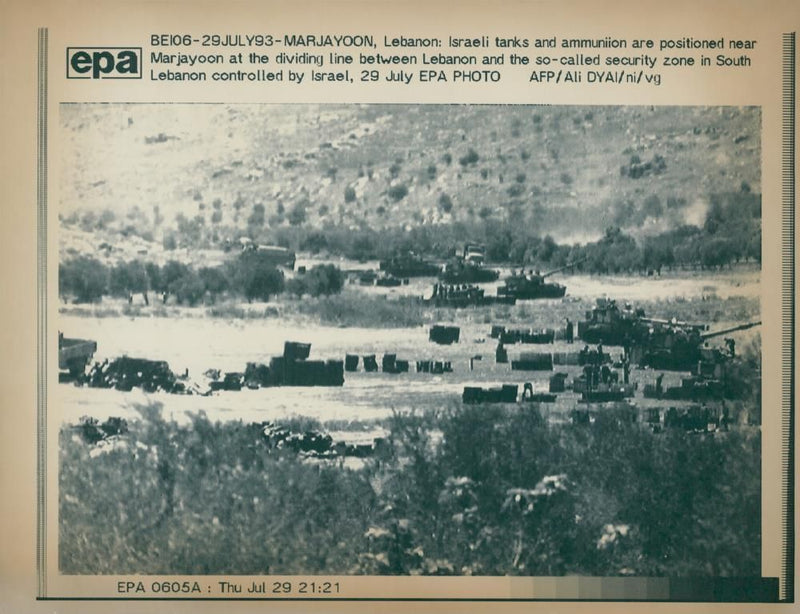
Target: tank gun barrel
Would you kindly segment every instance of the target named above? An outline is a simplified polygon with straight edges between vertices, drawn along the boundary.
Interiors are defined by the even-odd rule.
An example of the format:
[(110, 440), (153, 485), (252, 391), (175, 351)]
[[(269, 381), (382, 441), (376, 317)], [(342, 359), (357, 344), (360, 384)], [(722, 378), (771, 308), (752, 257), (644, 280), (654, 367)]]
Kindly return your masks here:
[(573, 267), (586, 261), (589, 257), (585, 257), (572, 262), (565, 265), (556, 269), (552, 270), (541, 275), (542, 278), (545, 278), (562, 271), (569, 268)]
[(760, 325), (762, 321), (753, 322), (737, 325), (724, 329), (716, 331), (711, 331), (700, 335), (703, 340), (717, 337), (726, 334), (737, 331), (744, 330)]

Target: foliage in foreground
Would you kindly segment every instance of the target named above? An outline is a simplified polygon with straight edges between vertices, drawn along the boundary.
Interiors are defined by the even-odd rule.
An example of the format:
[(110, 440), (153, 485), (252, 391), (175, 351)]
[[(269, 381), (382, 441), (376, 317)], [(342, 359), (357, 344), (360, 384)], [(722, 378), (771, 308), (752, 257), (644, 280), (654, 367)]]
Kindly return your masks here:
[(460, 407), (434, 415), (399, 415), (392, 418), (389, 452), (356, 471), (332, 464), (307, 463), (288, 451), (269, 447), (258, 426), (239, 423), (213, 424), (201, 415), (184, 427), (160, 418), (158, 407), (148, 407), (118, 443), (99, 448), (88, 444), (73, 427), (64, 427), (60, 437), (60, 566), (63, 573), (294, 573), (544, 575), (758, 575), (760, 571), (760, 435), (757, 430), (736, 430), (711, 436), (672, 432), (654, 434), (638, 425), (621, 423), (611, 415), (590, 426), (548, 425), (530, 408)]

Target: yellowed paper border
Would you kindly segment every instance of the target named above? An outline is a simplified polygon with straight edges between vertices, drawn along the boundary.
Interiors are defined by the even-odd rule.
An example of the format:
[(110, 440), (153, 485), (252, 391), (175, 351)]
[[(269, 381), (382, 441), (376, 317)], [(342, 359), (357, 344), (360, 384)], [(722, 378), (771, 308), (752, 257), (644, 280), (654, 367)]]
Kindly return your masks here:
[[(780, 216), (773, 212), (781, 194), (780, 169), (782, 162), (778, 149), (769, 145), (779, 141), (783, 122), (779, 92), (781, 35), (797, 25), (797, 14), (789, 5), (777, 4), (769, 14), (745, 2), (726, 7), (729, 21), (719, 20), (724, 8), (717, 4), (662, 7), (638, 4), (624, 7), (618, 5), (566, 3), (545, 12), (540, 4), (510, 3), (501, 10), (476, 4), (463, 4), (456, 19), (465, 31), (477, 35), (486, 29), (514, 32), (517, 23), (536, 23), (541, 30), (556, 31), (564, 22), (577, 29), (596, 30), (588, 21), (592, 16), (609, 28), (641, 29), (646, 17), (659, 14), (658, 24), (646, 26), (653, 36), (686, 27), (687, 14), (693, 17), (691, 30), (699, 35), (724, 31), (727, 37), (755, 35), (763, 45), (755, 56), (764, 69), (742, 81), (722, 76), (688, 78), (665, 92), (592, 92), (593, 104), (756, 104), (763, 108), (763, 153), (764, 237), (781, 236)], [(179, 4), (141, 5), (112, 10), (108, 5), (98, 4), (88, 7), (75, 4), (60, 6), (39, 6), (15, 12), (18, 33), (6, 40), (17, 42), (20, 50), (32, 48), (31, 23), (50, 27), (50, 58), (58, 57), (65, 45), (90, 39), (104, 46), (119, 38), (118, 28), (122, 28), (126, 38), (143, 40), (137, 29), (147, 32), (155, 21), (165, 30), (214, 24), (220, 29), (241, 27), (242, 15), (209, 3), (193, 3), (191, 8)], [(407, 31), (420, 36), (434, 35), (453, 20), (452, 8), (427, 4), (350, 3), (324, 8), (308, 3), (305, 7), (274, 5), (263, 7), (240, 6), (250, 22), (257, 18), (289, 24), (305, 21), (307, 15), (313, 15), (311, 29), (337, 29), (341, 25)], [(421, 102), (442, 103), (454, 101), (480, 103), (530, 103), (573, 104), (582, 92), (520, 89), (489, 90), (474, 86), (456, 92), (442, 87), (432, 92), (346, 89), (319, 90), (301, 94), (302, 103), (322, 96), (324, 100), (384, 102)], [(618, 587), (619, 581), (597, 585), (595, 580), (540, 579), (515, 582), (502, 580), (512, 598), (529, 594), (525, 583), (532, 582), (545, 599), (602, 599), (605, 591), (615, 600), (628, 589)], [(779, 242), (765, 242), (762, 275), (764, 291), (762, 310), (766, 324), (763, 335), (765, 347), (780, 347), (781, 332), (777, 323), (786, 315), (787, 305), (777, 306), (777, 293), (765, 289), (778, 286), (781, 258)], [(780, 520), (781, 501), (790, 494), (785, 485), (768, 481), (767, 476), (780, 474), (781, 458), (777, 450), (765, 450), (762, 468), (764, 479), (764, 540), (775, 544), (787, 520)], [(119, 85), (64, 83), (60, 80), (51, 84), (47, 105), (51, 118), (59, 100), (130, 100), (132, 94)], [(53, 567), (54, 557), (40, 558), (40, 563), (48, 566), (48, 573), (39, 578), (38, 594), (50, 594), (53, 585), (88, 596), (95, 591), (105, 595), (107, 581), (69, 579), (65, 584)], [(132, 97), (141, 102), (157, 100), (222, 100), (220, 92), (185, 87), (137, 91)], [(384, 581), (410, 585), (401, 592), (433, 596), (442, 585), (441, 581), (398, 579)], [(7, 331), (13, 346), (34, 347), (18, 340), (31, 338), (32, 322), (19, 313), (20, 329)], [(31, 211), (13, 207), (10, 214), (19, 221), (17, 228), (32, 229), (43, 226), (41, 219), (32, 225)], [(784, 424), (781, 417), (764, 413), (764, 430), (785, 433), (794, 423)], [(764, 350), (764, 373), (779, 373), (784, 356)], [(467, 598), (479, 599), (483, 591), (482, 582), (471, 581), (455, 588)], [(765, 575), (777, 575), (785, 561), (774, 552), (765, 555)], [(779, 406), (779, 388), (765, 384), (763, 401), (765, 409)], [(3, 388), (19, 390), (16, 406), (32, 408), (31, 395), (16, 383)], [(10, 552), (28, 552), (18, 560), (31, 559), (30, 532), (24, 544), (12, 539)], [(56, 506), (50, 504), (45, 529), (45, 543), (58, 533), (52, 514)], [(264, 93), (245, 89), (233, 95), (240, 102), (260, 101)], [(7, 249), (30, 255), (31, 249), (18, 237), (9, 237)], [(286, 102), (298, 99), (295, 93), (275, 91), (273, 100)], [(30, 87), (26, 92), (16, 89), (8, 95), (11, 100), (31, 99)], [(48, 476), (58, 475), (53, 453), (48, 452)], [(5, 60), (2, 77), (20, 72)], [(12, 416), (3, 432), (12, 433), (20, 418)], [(37, 360), (47, 360), (48, 351), (38, 342)], [(47, 501), (57, 501), (57, 490), (49, 483)], [(30, 150), (31, 136), (22, 140), (18, 151)], [(4, 469), (4, 485), (13, 484), (10, 470)], [(92, 20), (75, 20), (74, 15), (92, 13)], [(49, 418), (48, 441), (55, 441), (53, 425)], [(22, 570), (6, 573), (4, 561), (3, 583)], [(22, 494), (12, 497), (8, 505), (26, 500)], [(30, 193), (31, 186), (18, 185), (19, 194)], [(662, 594), (663, 587), (653, 580), (655, 594)], [(365, 579), (365, 587), (374, 587), (377, 579)], [(49, 252), (48, 269), (58, 263)], [(56, 214), (52, 207), (48, 210), (51, 226)], [(30, 586), (30, 575), (24, 574), (27, 579), (17, 584)], [(10, 270), (6, 278), (16, 280), (17, 274)], [(53, 577), (53, 582), (45, 586), (42, 579)], [(23, 493), (32, 485), (18, 484)], [(228, 89), (223, 95), (227, 101), (232, 93)], [(25, 450), (18, 450), (17, 456), (25, 457)], [(585, 24), (574, 16), (588, 19)], [(25, 291), (31, 296), (30, 285)]]

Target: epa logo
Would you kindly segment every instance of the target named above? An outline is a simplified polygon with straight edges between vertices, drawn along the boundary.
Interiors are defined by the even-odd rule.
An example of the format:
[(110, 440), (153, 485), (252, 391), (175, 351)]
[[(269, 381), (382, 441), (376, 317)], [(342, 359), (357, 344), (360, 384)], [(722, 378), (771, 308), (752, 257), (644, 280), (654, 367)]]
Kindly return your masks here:
[(66, 51), (67, 79), (142, 79), (141, 67), (142, 48), (104, 47), (68, 47)]

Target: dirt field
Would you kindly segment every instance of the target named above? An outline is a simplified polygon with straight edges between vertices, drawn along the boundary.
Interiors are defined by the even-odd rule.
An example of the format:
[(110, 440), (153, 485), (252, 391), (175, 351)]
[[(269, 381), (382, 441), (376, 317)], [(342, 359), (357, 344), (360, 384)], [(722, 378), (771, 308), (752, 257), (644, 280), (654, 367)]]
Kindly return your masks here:
[[(710, 322), (712, 330), (757, 317), (758, 273), (697, 276), (688, 273), (670, 278), (568, 277), (570, 291), (563, 300), (522, 301), (513, 307), (450, 310), (441, 308), (430, 313), (430, 322), (457, 324), (461, 329), (460, 343), (444, 346), (428, 341), (429, 325), (407, 328), (347, 328), (321, 325), (284, 312), (272, 318), (209, 318), (203, 308), (170, 310), (175, 317), (93, 317), (61, 315), (59, 327), (67, 336), (93, 339), (98, 342), (96, 362), (124, 355), (166, 361), (177, 375), (188, 372), (189, 380), (199, 380), (207, 369), (242, 372), (248, 362), (268, 363), (271, 356), (281, 355), (286, 340), (311, 343), (311, 359), (343, 359), (346, 353), (363, 355), (392, 353), (411, 362), (410, 374), (364, 373), (362, 364), (356, 373), (347, 373), (343, 388), (303, 388), (287, 387), (215, 393), (209, 397), (148, 394), (141, 391), (124, 392), (60, 385), (58, 405), (63, 423), (75, 423), (85, 414), (101, 419), (113, 416), (136, 418), (135, 404), (155, 400), (163, 403), (165, 415), (183, 422), (201, 410), (212, 420), (279, 421), (294, 417), (309, 417), (325, 423), (352, 422), (357, 425), (347, 439), (363, 438), (365, 429), (378, 436), (386, 419), (395, 411), (439, 409), (459, 402), (464, 386), (514, 384), (532, 383), (535, 391), (547, 391), (551, 371), (525, 372), (511, 370), (509, 364), (495, 364), (496, 340), (489, 337), (491, 324), (537, 328), (563, 328), (565, 316), (577, 322), (599, 296), (616, 296), (644, 306), (649, 315)], [(511, 361), (521, 352), (577, 352), (583, 344), (559, 342), (543, 345), (513, 345), (507, 347)], [(577, 404), (578, 394), (568, 393), (541, 409), (551, 420), (563, 421)], [(641, 397), (644, 384), (653, 382), (657, 374), (650, 370), (634, 369), (630, 378), (640, 386), (634, 401), (641, 411), (657, 402)], [(415, 362), (419, 360), (451, 361), (454, 372), (441, 375), (415, 373)], [(759, 333), (757, 328), (738, 334), (739, 347), (744, 347)], [(681, 373), (665, 373), (664, 386), (679, 385)], [(580, 373), (580, 367), (555, 366), (572, 378)], [(410, 290), (425, 288), (431, 280), (414, 280)], [(621, 348), (607, 348), (615, 359), (621, 354)], [(347, 293), (362, 292), (360, 286), (346, 288)], [(266, 304), (245, 306), (263, 312)]]

